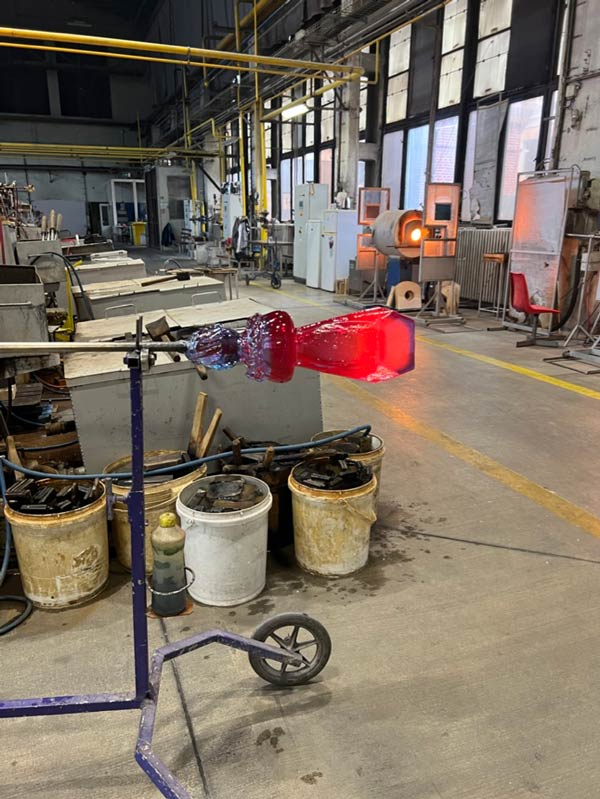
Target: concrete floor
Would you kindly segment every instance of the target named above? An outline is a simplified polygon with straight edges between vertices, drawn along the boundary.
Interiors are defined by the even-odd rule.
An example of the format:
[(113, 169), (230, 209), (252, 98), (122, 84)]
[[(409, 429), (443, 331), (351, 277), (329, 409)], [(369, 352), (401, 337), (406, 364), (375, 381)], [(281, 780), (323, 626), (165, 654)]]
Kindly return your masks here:
[[(387, 442), (379, 521), (374, 531), (369, 567), (354, 576), (332, 582), (309, 576), (285, 560), (270, 563), (267, 589), (258, 600), (231, 610), (196, 606), (191, 616), (149, 623), (152, 646), (218, 625), (246, 634), (273, 613), (299, 609), (320, 618), (332, 634), (334, 655), (314, 684), (291, 690), (276, 690), (257, 679), (243, 654), (219, 648), (183, 657), (164, 670), (155, 748), (195, 797), (265, 799), (286, 796), (296, 799), (489, 799), (598, 797), (600, 697), (595, 685), (600, 659), (600, 638), (595, 614), (600, 598), (600, 500), (593, 473), (600, 430), (600, 378), (573, 374), (543, 362), (547, 350), (513, 348), (517, 335), (471, 329), (449, 334), (420, 329), (416, 371), (393, 382), (373, 386), (323, 378), (325, 427), (347, 427), (367, 421)], [(139, 714), (125, 713), (1, 721), (3, 766), (0, 799), (47, 797), (54, 799), (148, 799), (159, 795), (132, 760)], [(116, 567), (107, 592), (88, 606), (59, 613), (39, 612), (0, 643), (3, 697), (131, 689), (129, 582)], [(299, 325), (346, 311), (329, 296), (286, 282), (278, 293), (259, 280), (241, 293), (290, 311)]]

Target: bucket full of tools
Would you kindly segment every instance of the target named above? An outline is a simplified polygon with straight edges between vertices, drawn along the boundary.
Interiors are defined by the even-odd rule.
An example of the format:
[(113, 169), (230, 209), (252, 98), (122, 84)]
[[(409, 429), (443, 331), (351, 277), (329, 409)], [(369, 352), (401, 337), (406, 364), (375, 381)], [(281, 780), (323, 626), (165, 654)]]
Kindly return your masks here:
[(272, 503), (272, 497), (268, 487), (263, 481), (248, 475), (218, 475), (197, 480), (182, 490), (177, 500), (176, 511), (186, 535), (185, 546), (185, 564), (195, 573), (195, 580), (188, 592), (196, 601), (213, 606), (232, 606), (242, 604), (254, 598), (264, 589), (266, 577), (268, 516)]
[[(175, 511), (177, 495), (182, 488), (206, 474), (206, 465), (185, 472), (179, 471), (172, 475), (147, 476), (144, 481), (145, 520), (146, 524), (145, 555), (145, 569), (148, 574), (152, 573), (153, 561), (150, 533), (158, 524), (161, 514)], [(115, 479), (112, 483), (111, 490), (116, 500), (112, 509), (112, 537), (119, 563), (131, 571), (131, 532), (125, 500), (130, 490), (131, 481), (126, 479)], [(157, 450), (146, 452), (144, 458), (144, 470), (149, 471), (185, 463), (188, 456), (180, 451)], [(103, 471), (107, 474), (129, 472), (131, 468), (131, 456), (126, 456), (107, 465)]]
[(295, 467), (289, 479), (289, 485), (292, 495), (294, 526), (294, 539), (296, 559), (299, 565), (308, 572), (325, 576), (342, 576), (350, 574), (362, 568), (368, 560), (371, 527), (376, 520), (375, 501), (377, 482), (370, 469), (358, 462), (349, 460), (343, 455), (314, 457)]
[(99, 481), (19, 480), (8, 489), (5, 515), (11, 526), (24, 592), (36, 607), (48, 609), (60, 609), (77, 605), (91, 598), (102, 590), (108, 578), (109, 560), (105, 488)]
[[(364, 466), (369, 467), (377, 480), (377, 487), (375, 496), (377, 502), (380, 488), (382, 466), (385, 453), (384, 441), (380, 436), (370, 433), (366, 435), (362, 433), (356, 433), (324, 446), (328, 449), (346, 454), (349, 460), (360, 462)], [(336, 435), (341, 434), (344, 430), (333, 430), (319, 433), (312, 437), (311, 441), (317, 444), (323, 439)]]

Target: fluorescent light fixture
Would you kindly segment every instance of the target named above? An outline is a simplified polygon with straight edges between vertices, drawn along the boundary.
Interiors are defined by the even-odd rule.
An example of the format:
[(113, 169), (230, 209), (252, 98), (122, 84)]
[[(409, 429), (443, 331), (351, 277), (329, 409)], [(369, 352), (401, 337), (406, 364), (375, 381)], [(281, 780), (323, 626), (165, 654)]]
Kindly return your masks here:
[(282, 121), (287, 121), (298, 116), (306, 114), (309, 110), (309, 109), (306, 103), (302, 102), (289, 108), (284, 108), (281, 112), (281, 117)]

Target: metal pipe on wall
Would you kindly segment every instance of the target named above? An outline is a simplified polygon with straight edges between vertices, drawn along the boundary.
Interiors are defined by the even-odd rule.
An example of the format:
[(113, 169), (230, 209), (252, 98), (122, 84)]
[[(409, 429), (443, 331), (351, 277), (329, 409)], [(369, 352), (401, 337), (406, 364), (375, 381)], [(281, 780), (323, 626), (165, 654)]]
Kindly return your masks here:
[(565, 0), (564, 21), (565, 19), (564, 45), (560, 67), (560, 72), (557, 96), (557, 108), (551, 155), (551, 167), (556, 170), (559, 166), (561, 137), (566, 107), (566, 91), (568, 83), (568, 72), (571, 58), (573, 37), (577, 5), (576, 0)]

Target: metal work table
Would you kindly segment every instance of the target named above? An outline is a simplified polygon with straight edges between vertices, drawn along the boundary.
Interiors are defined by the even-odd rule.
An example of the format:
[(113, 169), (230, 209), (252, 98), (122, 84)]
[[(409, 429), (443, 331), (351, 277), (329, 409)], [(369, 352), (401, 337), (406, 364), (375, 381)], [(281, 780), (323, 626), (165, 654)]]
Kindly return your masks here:
[[(209, 277), (195, 276), (186, 281), (175, 280), (151, 285), (142, 285), (145, 281), (140, 279), (99, 283), (93, 285), (85, 290), (96, 319), (121, 313), (144, 313), (162, 308), (169, 308), (214, 302), (225, 300), (225, 287), (222, 282)], [(73, 291), (80, 318), (87, 319), (86, 306), (78, 287), (74, 287)]]

